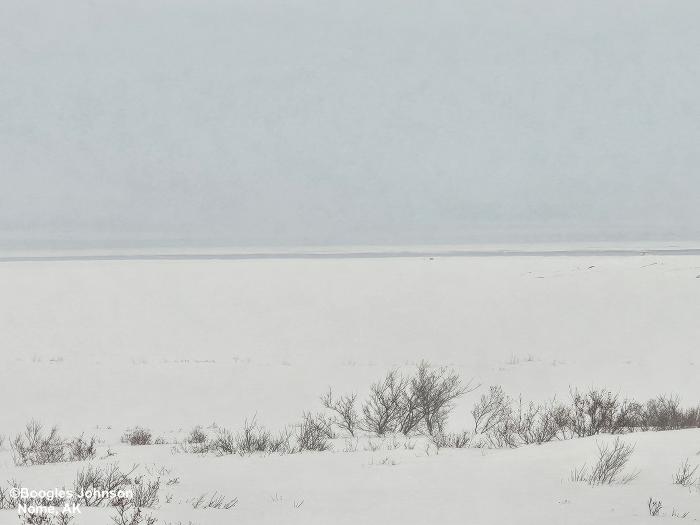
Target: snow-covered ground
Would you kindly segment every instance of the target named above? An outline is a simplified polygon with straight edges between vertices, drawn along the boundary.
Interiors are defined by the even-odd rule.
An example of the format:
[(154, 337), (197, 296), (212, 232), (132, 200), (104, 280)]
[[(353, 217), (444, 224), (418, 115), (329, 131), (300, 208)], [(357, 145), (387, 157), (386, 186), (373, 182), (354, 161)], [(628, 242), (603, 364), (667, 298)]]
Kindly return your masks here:
[[(345, 452), (342, 439), (334, 452), (244, 457), (234, 456), (221, 457), (172, 454), (170, 445), (137, 447), (111, 445), (117, 456), (92, 462), (103, 465), (118, 460), (125, 470), (138, 462), (141, 472), (150, 471), (153, 477), (161, 476), (160, 504), (154, 513), (165, 523), (192, 523), (204, 525), (306, 523), (320, 524), (392, 523), (497, 524), (512, 523), (603, 524), (618, 525), (655, 523), (673, 513), (689, 513), (686, 521), (696, 521), (700, 515), (700, 492), (695, 488), (685, 488), (672, 484), (672, 477), (686, 457), (696, 464), (700, 462), (700, 430), (634, 434), (624, 439), (637, 445), (629, 466), (641, 472), (631, 484), (593, 487), (570, 481), (570, 469), (595, 459), (596, 443), (611, 440), (605, 436), (523, 447), (513, 450), (441, 449), (437, 455), (431, 450), (426, 452), (419, 439), (412, 450), (387, 446), (372, 452), (361, 445), (356, 452)], [(6, 452), (0, 455), (3, 473), (34, 489), (70, 486), (84, 464), (66, 463), (43, 467), (13, 468)], [(212, 495), (215, 491), (229, 499), (238, 498), (238, 504), (230, 510), (194, 509), (190, 501), (205, 493)], [(109, 524), (110, 510), (84, 508), (76, 524)], [(647, 501), (650, 497), (663, 502), (662, 518), (649, 516)], [(18, 523), (12, 512), (0, 513), (0, 523)], [(178, 479), (176, 484), (166, 485), (167, 481)]]
[[(172, 443), (194, 426), (216, 424), (236, 430), (251, 416), (273, 429), (297, 421), (304, 410), (320, 410), (319, 396), (330, 386), (338, 391), (363, 393), (391, 367), (411, 367), (421, 359), (456, 368), (462, 377), (483, 385), (502, 385), (507, 392), (530, 399), (567, 395), (569, 387), (603, 386), (642, 399), (664, 393), (678, 394), (689, 405), (699, 401), (700, 256), (522, 257), (468, 257), (265, 260), (7, 262), (0, 264), (0, 395), (6, 405), (0, 420), (0, 434), (13, 435), (31, 418), (58, 425), (65, 434), (94, 434), (102, 440), (99, 457), (110, 447), (117, 455), (98, 462), (137, 463), (181, 481), (162, 490), (158, 516), (166, 523), (528, 523), (653, 523), (646, 506), (649, 497), (664, 500), (663, 514), (690, 512), (688, 519), (700, 519), (700, 492), (672, 485), (671, 477), (685, 457), (700, 464), (700, 430), (633, 434), (623, 439), (637, 444), (630, 464), (641, 473), (629, 486), (593, 487), (569, 482), (570, 469), (595, 458), (597, 437), (508, 450), (443, 449), (437, 454), (416, 437), (411, 449), (386, 443), (373, 452), (362, 440), (356, 452), (344, 452), (349, 445), (339, 438), (332, 452), (262, 457), (175, 455), (170, 444), (134, 448), (118, 442), (125, 428), (141, 424)], [(69, 485), (82, 465), (71, 463), (39, 467), (15, 467), (6, 444), (0, 455), (0, 477), (38, 488)], [(188, 500), (215, 490), (240, 501), (232, 510), (194, 510)], [(469, 410), (482, 391), (478, 390), (460, 400), (449, 423), (453, 431), (472, 425)], [(77, 524), (108, 523), (106, 511), (86, 509)], [(3, 524), (17, 522), (11, 512), (0, 515)]]

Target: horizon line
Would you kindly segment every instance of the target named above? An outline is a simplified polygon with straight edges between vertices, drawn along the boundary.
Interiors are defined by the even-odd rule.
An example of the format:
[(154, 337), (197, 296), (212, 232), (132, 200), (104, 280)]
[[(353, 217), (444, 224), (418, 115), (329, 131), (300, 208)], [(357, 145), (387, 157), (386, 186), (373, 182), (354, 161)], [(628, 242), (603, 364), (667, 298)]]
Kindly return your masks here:
[(660, 256), (687, 256), (700, 255), (700, 248), (583, 248), (561, 249), (426, 249), (417, 249), (342, 251), (277, 251), (227, 252), (193, 253), (181, 252), (128, 253), (62, 254), (31, 255), (24, 254), (0, 256), (0, 263), (23, 262), (103, 261), (153, 261), (202, 260), (255, 260), (316, 259), (427, 258), (450, 257), (569, 257), (597, 256), (609, 257)]

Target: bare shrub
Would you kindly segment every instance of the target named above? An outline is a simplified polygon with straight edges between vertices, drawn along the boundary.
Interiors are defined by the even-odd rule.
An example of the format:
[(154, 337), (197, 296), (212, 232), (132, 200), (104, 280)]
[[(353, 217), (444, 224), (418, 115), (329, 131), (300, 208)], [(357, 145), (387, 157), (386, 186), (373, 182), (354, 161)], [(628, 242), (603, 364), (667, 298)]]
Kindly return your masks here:
[(406, 436), (416, 433), (426, 433), (423, 422), (423, 416), (420, 404), (420, 398), (414, 390), (411, 382), (408, 382), (402, 395), (401, 400), (401, 412), (399, 416), (395, 430), (399, 431)]
[(212, 441), (206, 441), (202, 443), (189, 444), (185, 447), (185, 451), (189, 453), (200, 454), (205, 454), (212, 451)]
[(571, 404), (567, 405), (553, 399), (542, 404), (523, 402), (521, 398), (514, 402), (499, 386), (492, 386), (487, 393), (483, 394), (472, 410), (474, 421), (474, 434), (483, 438), (477, 441), (481, 446), (502, 447), (514, 447), (525, 444), (543, 443), (557, 439), (593, 436), (601, 433), (618, 434), (650, 429), (657, 430), (692, 428), (700, 425), (700, 406), (683, 410), (677, 397), (659, 396), (643, 405), (631, 399), (624, 399), (606, 389), (591, 389), (582, 393), (577, 390), (571, 390)]
[(428, 434), (443, 431), (449, 413), (453, 410), (455, 401), (464, 394), (475, 389), (470, 382), (463, 386), (457, 372), (445, 368), (433, 369), (427, 361), (421, 361), (417, 368), (416, 374), (410, 381), (410, 398), (415, 401), (415, 405)]
[(236, 439), (235, 435), (225, 428), (218, 429), (217, 433), (213, 440), (210, 442), (209, 449), (219, 455), (228, 455), (236, 453)]
[(463, 431), (458, 433), (453, 433), (437, 432), (432, 435), (432, 441), (436, 448), (467, 448), (471, 442), (472, 435), (469, 432)]
[(539, 444), (549, 442), (555, 439), (566, 439), (566, 428), (570, 412), (569, 408), (553, 399), (545, 404), (536, 404), (532, 402), (525, 405), (520, 397), (517, 411), (512, 413), (513, 422), (510, 426), (517, 437), (518, 444)]
[(206, 493), (190, 501), (192, 505), (193, 509), (207, 509), (207, 508), (228, 510), (234, 507), (238, 504), (238, 498), (228, 498), (215, 492), (209, 497)]
[(138, 426), (133, 429), (128, 431), (123, 435), (121, 439), (122, 443), (127, 443), (133, 446), (152, 445), (152, 436), (151, 431)]
[(10, 480), (7, 487), (0, 486), (0, 510), (17, 510), (18, 506), (22, 501), (20, 497), (20, 491), (23, 485), (19, 482), (15, 480)]
[(683, 464), (682, 463), (678, 470), (673, 477), (673, 483), (684, 487), (688, 487), (693, 485), (697, 483), (698, 479), (696, 473), (700, 467), (700, 465), (691, 466), (688, 459), (686, 459)]
[[(291, 435), (289, 429), (286, 428), (275, 435), (264, 427), (257, 425), (254, 417), (250, 423), (246, 420), (243, 431), (237, 434), (235, 446), (238, 453), (242, 455), (249, 454), (256, 452), (269, 453), (286, 453), (290, 452), (290, 441)], [(326, 421), (330, 434), (330, 422)]]
[(577, 390), (571, 391), (572, 410), (569, 422), (569, 427), (576, 437), (581, 437), (590, 436), (602, 432), (612, 424), (612, 419), (618, 405), (617, 396), (604, 389), (598, 390), (591, 389), (587, 392), (581, 393)]
[(618, 436), (612, 444), (606, 443), (597, 443), (598, 453), (598, 457), (593, 467), (589, 470), (585, 464), (581, 467), (573, 470), (571, 476), (571, 481), (584, 481), (591, 485), (627, 484), (635, 479), (639, 475), (638, 471), (634, 471), (630, 473), (625, 473), (624, 470), (634, 450), (634, 446), (622, 442)]
[(660, 395), (656, 398), (648, 400), (645, 406), (644, 421), (644, 427), (656, 430), (663, 430), (680, 428), (681, 413), (679, 397), (675, 396)]
[(146, 525), (153, 524), (157, 521), (154, 517), (144, 514), (142, 509), (154, 507), (158, 502), (158, 494), (160, 487), (160, 479), (150, 480), (145, 480), (143, 476), (131, 477), (135, 470), (135, 465), (129, 472), (122, 472), (117, 463), (104, 466), (89, 466), (78, 473), (73, 490), (77, 503), (87, 507), (97, 507), (106, 506), (115, 507), (117, 514), (111, 518), (115, 525)]
[(696, 406), (691, 408), (683, 410), (683, 428), (700, 428), (700, 406)]
[(649, 514), (654, 517), (659, 516), (660, 511), (663, 507), (663, 503), (659, 500), (654, 500), (651, 496), (648, 501), (648, 506)]
[(53, 427), (47, 434), (44, 433), (43, 426), (38, 422), (33, 420), (27, 424), (23, 433), (18, 435), (12, 440), (11, 445), (12, 454), (15, 465), (20, 466), (27, 466), (61, 462), (66, 459), (66, 454), (65, 450), (66, 444), (65, 440), (59, 435), (57, 427)]
[(158, 492), (160, 488), (160, 479), (158, 478), (152, 481), (144, 480), (143, 476), (137, 476), (133, 481), (130, 486), (133, 496), (131, 500), (132, 505), (137, 508), (152, 508), (159, 502)]
[(175, 444), (171, 446), (171, 453), (174, 454), (182, 453), (189, 454), (205, 454), (214, 451), (214, 440), (210, 441), (208, 440), (201, 443), (195, 443), (191, 444), (186, 441), (180, 442)]
[(295, 437), (297, 450), (302, 451), (306, 450), (313, 451), (322, 451), (329, 450), (332, 446), (330, 439), (334, 439), (334, 434), (329, 420), (322, 415), (314, 415), (310, 413), (304, 413), (301, 424), (297, 424)]
[(321, 397), (321, 401), (324, 407), (334, 412), (334, 416), (333, 423), (338, 427), (348, 432), (354, 438), (358, 423), (359, 417), (355, 407), (356, 398), (356, 394), (341, 396), (337, 398), (333, 398), (333, 393), (330, 387), (328, 392)]
[[(108, 468), (103, 472), (97, 471), (97, 476), (93, 473), (86, 478), (98, 481), (92, 481), (93, 485), (112, 486), (117, 495), (111, 496), (109, 500), (101, 500), (106, 504), (110, 505), (115, 508), (116, 515), (111, 518), (115, 525), (154, 525), (157, 521), (156, 517), (144, 513), (144, 508), (152, 508), (159, 502), (160, 477), (153, 480), (145, 480), (143, 476), (136, 476), (132, 481), (129, 477), (136, 467), (126, 474), (119, 471), (118, 467), (115, 465)], [(117, 492), (127, 489), (131, 492), (128, 496), (122, 496)]]
[(586, 464), (581, 465), (583, 466), (572, 468), (570, 475), (570, 480), (573, 482), (588, 482), (589, 477), (588, 468)]
[(479, 400), (474, 406), (471, 412), (475, 422), (474, 429), (474, 434), (481, 434), (485, 435), (492, 446), (500, 447), (516, 445), (513, 425), (512, 424), (512, 401), (503, 391), (502, 387), (498, 386), (490, 386), (488, 393), (483, 394)]
[(577, 437), (583, 437), (595, 435), (601, 433), (619, 433), (632, 430), (639, 425), (642, 409), (641, 405), (633, 401), (619, 399), (619, 395), (605, 389), (589, 389), (586, 393), (581, 393), (576, 390), (571, 391), (572, 405), (568, 427), (572, 434)]
[(617, 394), (605, 389), (591, 389), (583, 394), (572, 390), (572, 403), (570, 419), (568, 426), (572, 437), (583, 437), (603, 433), (615, 434), (637, 430), (671, 430), (700, 427), (700, 407), (683, 409), (677, 396), (661, 395), (642, 404), (630, 399), (621, 400)]
[(627, 484), (636, 478), (638, 474), (636, 471), (628, 474), (624, 474), (624, 470), (629, 459), (634, 451), (634, 445), (626, 444), (617, 437), (612, 445), (606, 444), (598, 444), (598, 459), (591, 472), (590, 484), (611, 484), (616, 483)]
[(285, 428), (276, 435), (271, 435), (269, 439), (267, 453), (276, 453), (283, 454), (292, 452), (292, 448), (290, 443), (291, 437), (291, 432), (289, 428)]
[(145, 514), (141, 508), (134, 506), (131, 500), (127, 498), (119, 498), (114, 504), (116, 515), (112, 517), (112, 522), (116, 525), (155, 525), (158, 519), (153, 516)]
[(257, 452), (267, 452), (271, 436), (269, 431), (263, 427), (258, 425), (255, 417), (250, 422), (246, 420), (242, 431), (236, 434), (235, 441), (235, 449), (238, 454), (243, 455), (248, 455)]
[(290, 430), (286, 428), (275, 435), (263, 426), (257, 424), (256, 419), (245, 421), (243, 430), (235, 434), (224, 428), (220, 428), (212, 440), (184, 448), (184, 452), (206, 453), (210, 451), (220, 455), (238, 454), (242, 456), (258, 453), (288, 453), (292, 452), (290, 443), (291, 435)]
[(67, 452), (69, 461), (82, 461), (92, 459), (96, 456), (96, 439), (94, 436), (87, 440), (82, 435), (74, 439), (67, 444), (68, 451)]
[(569, 422), (569, 427), (575, 437), (583, 437), (593, 435), (599, 433), (606, 425), (617, 403), (617, 398), (612, 396), (609, 392), (605, 391), (592, 390), (586, 393), (581, 394), (577, 390), (571, 391), (572, 405), (572, 410)]
[(392, 370), (380, 381), (371, 385), (369, 398), (362, 407), (362, 429), (379, 435), (395, 431), (404, 411), (404, 405), (403, 401), (407, 385), (407, 381), (401, 376), (397, 370)]
[(17, 466), (27, 466), (68, 461), (81, 461), (94, 458), (96, 454), (96, 438), (85, 439), (82, 435), (72, 440), (67, 440), (60, 436), (57, 427), (53, 427), (48, 433), (44, 432), (43, 426), (38, 422), (33, 420), (26, 425), (23, 433), (16, 436), (10, 443), (13, 459)]
[(525, 404), (520, 396), (515, 407), (512, 399), (504, 393), (500, 386), (491, 386), (488, 392), (483, 394), (472, 410), (472, 415), (474, 419), (474, 434), (481, 434), (486, 437), (487, 444), (493, 447), (516, 447), (523, 444), (542, 443), (565, 438), (567, 425), (570, 417), (570, 409), (554, 399), (541, 405), (531, 402)]
[(78, 473), (73, 486), (77, 502), (86, 507), (92, 507), (107, 506), (112, 504), (112, 499), (109, 493), (114, 493), (127, 490), (130, 486), (132, 482), (130, 477), (136, 469), (136, 466), (127, 472), (122, 472), (118, 463), (101, 466), (95, 466), (89, 465)]
[(686, 428), (695, 428), (700, 427), (700, 407), (695, 407), (688, 409), (684, 409), (680, 407), (680, 400), (677, 396), (665, 395), (661, 395), (654, 399), (648, 400), (644, 408), (643, 427), (655, 430), (674, 430)]
[(186, 440), (187, 443), (192, 444), (201, 444), (207, 442), (207, 435), (203, 430), (201, 426), (195, 426), (190, 432)]
[(644, 413), (644, 408), (642, 404), (632, 399), (624, 399), (621, 404), (617, 416), (614, 421), (613, 427), (610, 429), (610, 433), (616, 434), (618, 433), (633, 432), (639, 428), (642, 424)]
[(461, 396), (473, 390), (470, 383), (463, 385), (458, 375), (452, 370), (445, 368), (432, 368), (428, 362), (422, 361), (417, 367), (415, 375), (406, 378), (396, 370), (389, 371), (384, 379), (371, 386), (369, 398), (362, 407), (361, 429), (380, 435), (398, 431), (406, 435), (423, 431), (429, 435), (443, 431), (449, 414), (453, 410), (455, 401)]

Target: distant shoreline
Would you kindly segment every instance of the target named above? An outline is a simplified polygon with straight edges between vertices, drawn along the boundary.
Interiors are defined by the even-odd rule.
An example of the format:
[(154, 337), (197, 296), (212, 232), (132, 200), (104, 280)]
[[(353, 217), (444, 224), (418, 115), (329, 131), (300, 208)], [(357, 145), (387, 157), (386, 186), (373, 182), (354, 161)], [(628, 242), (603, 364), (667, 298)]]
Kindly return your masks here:
[(675, 248), (673, 249), (583, 249), (539, 250), (399, 250), (392, 251), (304, 252), (253, 252), (231, 253), (161, 253), (139, 254), (76, 254), (0, 256), (0, 262), (44, 262), (77, 261), (140, 261), (217, 260), (321, 259), (361, 259), (465, 257), (593, 257), (684, 256), (700, 256), (700, 248)]

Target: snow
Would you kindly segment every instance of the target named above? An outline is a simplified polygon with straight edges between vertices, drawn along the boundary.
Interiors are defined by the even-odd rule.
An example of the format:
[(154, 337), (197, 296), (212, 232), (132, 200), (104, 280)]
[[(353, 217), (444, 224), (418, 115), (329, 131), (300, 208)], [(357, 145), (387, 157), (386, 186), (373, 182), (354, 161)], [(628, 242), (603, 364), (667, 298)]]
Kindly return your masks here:
[[(172, 453), (170, 445), (131, 447), (118, 442), (125, 428), (141, 424), (168, 441), (180, 439), (196, 424), (238, 428), (251, 416), (272, 429), (297, 421), (304, 410), (320, 410), (319, 397), (330, 385), (339, 392), (363, 392), (390, 367), (410, 368), (421, 359), (452, 367), (478, 385), (501, 384), (508, 393), (531, 399), (567, 396), (569, 387), (605, 386), (640, 399), (675, 392), (690, 405), (697, 401), (700, 256), (649, 256), (362, 258), (268, 260), (86, 261), (11, 262), (0, 263), (1, 398), (10, 404), (0, 423), (0, 434), (13, 435), (31, 418), (58, 425), (65, 434), (94, 434), (101, 438), (100, 455), (110, 446), (120, 464), (165, 467), (182, 482), (161, 492), (174, 495), (170, 504), (162, 501), (157, 514), (167, 523), (360, 523), (651, 523), (645, 503), (650, 496), (664, 501), (664, 513), (676, 509), (700, 518), (700, 493), (671, 485), (671, 476), (686, 457), (700, 464), (700, 430), (633, 434), (623, 438), (637, 444), (631, 464), (642, 474), (627, 486), (593, 487), (569, 482), (569, 470), (594, 459), (598, 437), (509, 450), (427, 450), (419, 438), (414, 449), (344, 451), (345, 441), (338, 439), (333, 452), (263, 457), (203, 457)], [(16, 468), (7, 450), (0, 452), (0, 477), (38, 486), (71, 484), (79, 464)], [(215, 490), (240, 501), (233, 510), (193, 510), (187, 500)], [(451, 430), (467, 429), (479, 390), (462, 398), (450, 421)], [(88, 509), (77, 524), (105, 523), (105, 511)], [(16, 519), (6, 512), (0, 518), (9, 524)]]
[[(695, 521), (700, 513), (700, 492), (671, 484), (672, 475), (686, 458), (700, 464), (700, 430), (633, 434), (623, 438), (636, 446), (629, 469), (639, 469), (640, 474), (631, 484), (593, 487), (570, 481), (570, 469), (595, 459), (596, 443), (612, 439), (609, 435), (524, 447), (513, 450), (446, 449), (426, 451), (419, 439), (412, 450), (386, 448), (375, 451), (364, 450), (362, 444), (356, 452), (344, 452), (341, 439), (334, 452), (307, 452), (293, 455), (204, 457), (171, 453), (171, 445), (134, 447), (111, 444), (116, 456), (94, 462), (102, 465), (118, 460), (124, 470), (138, 463), (141, 471), (162, 472), (161, 501), (155, 514), (165, 521), (218, 525), (228, 523), (342, 523), (469, 523), (488, 524), (517, 523), (626, 524), (655, 523), (646, 510), (649, 496), (664, 502), (663, 515), (670, 515), (673, 509), (690, 513), (689, 521)], [(71, 486), (76, 471), (85, 465), (73, 463), (41, 467), (14, 468), (7, 453), (0, 453), (3, 474), (35, 489)], [(240, 502), (231, 510), (193, 509), (189, 500), (215, 491)], [(81, 524), (106, 523), (108, 512), (104, 509), (85, 509), (76, 521)], [(0, 513), (1, 523), (16, 523), (11, 512)], [(165, 485), (166, 480), (180, 478), (176, 485)]]

